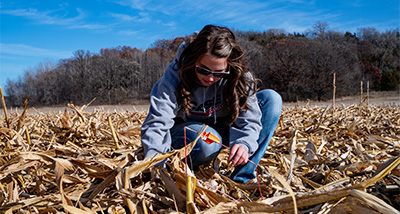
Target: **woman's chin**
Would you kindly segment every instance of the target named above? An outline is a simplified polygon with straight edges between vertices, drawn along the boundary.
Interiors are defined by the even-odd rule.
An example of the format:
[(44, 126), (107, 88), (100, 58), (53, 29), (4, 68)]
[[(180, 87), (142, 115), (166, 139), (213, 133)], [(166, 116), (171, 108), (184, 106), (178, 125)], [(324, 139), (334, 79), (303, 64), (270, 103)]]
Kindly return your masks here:
[(215, 82), (211, 81), (202, 81), (202, 84), (205, 86), (210, 86)]

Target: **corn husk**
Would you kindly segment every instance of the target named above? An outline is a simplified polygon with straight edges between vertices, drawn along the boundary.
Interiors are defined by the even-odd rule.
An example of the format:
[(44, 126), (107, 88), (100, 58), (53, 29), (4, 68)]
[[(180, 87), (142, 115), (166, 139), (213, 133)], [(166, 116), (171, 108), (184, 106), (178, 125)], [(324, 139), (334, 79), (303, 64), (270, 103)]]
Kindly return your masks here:
[(44, 114), (26, 106), (22, 112), (6, 111), (0, 117), (0, 213), (185, 213), (239, 213), (243, 212), (278, 213), (296, 212), (333, 213), (340, 208), (349, 209), (354, 213), (395, 213), (400, 205), (399, 152), (400, 144), (400, 108), (393, 106), (353, 105), (336, 107), (334, 112), (327, 106), (304, 106), (284, 107), (280, 121), (266, 153), (258, 166), (259, 180), (264, 201), (261, 197), (255, 180), (243, 185), (232, 181), (230, 175), (234, 168), (227, 163), (228, 151), (223, 150), (214, 162), (205, 165), (189, 179), (191, 188), (187, 186), (187, 173), (183, 159), (185, 154), (183, 149), (157, 155), (144, 159), (140, 139), (140, 127), (148, 112), (142, 111), (109, 112), (99, 109), (86, 111), (87, 105), (80, 107), (69, 104), (64, 111)]

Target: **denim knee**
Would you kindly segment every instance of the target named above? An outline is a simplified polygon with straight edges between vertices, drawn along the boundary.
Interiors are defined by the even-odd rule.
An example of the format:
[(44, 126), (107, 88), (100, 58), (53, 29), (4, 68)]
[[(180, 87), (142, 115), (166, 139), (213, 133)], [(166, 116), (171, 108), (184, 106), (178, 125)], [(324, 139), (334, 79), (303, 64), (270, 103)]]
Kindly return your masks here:
[(259, 105), (262, 111), (263, 111), (265, 107), (268, 107), (268, 110), (269, 114), (276, 115), (280, 115), (282, 108), (282, 98), (279, 93), (271, 89), (265, 89), (258, 92), (257, 93), (257, 97)]
[[(191, 169), (197, 169), (199, 166), (209, 162), (215, 159), (219, 153), (221, 148), (221, 145), (214, 143), (209, 144), (200, 137), (197, 141), (193, 149), (188, 158)], [(196, 122), (188, 122), (186, 123), (178, 124), (173, 127), (171, 131), (172, 138), (172, 142), (171, 146), (176, 149), (183, 148), (185, 139), (184, 132), (186, 132), (186, 143), (189, 144), (195, 140), (198, 136), (200, 131), (204, 128), (204, 124)], [(211, 133), (221, 139), (220, 134), (216, 130), (209, 126), (204, 132)], [(184, 130), (186, 126), (188, 129)]]
[(218, 155), (220, 151), (221, 147), (222, 146), (216, 143), (209, 144), (203, 140), (199, 139), (197, 142), (190, 155), (193, 170), (194, 169), (196, 169), (201, 165), (205, 164), (214, 160)]

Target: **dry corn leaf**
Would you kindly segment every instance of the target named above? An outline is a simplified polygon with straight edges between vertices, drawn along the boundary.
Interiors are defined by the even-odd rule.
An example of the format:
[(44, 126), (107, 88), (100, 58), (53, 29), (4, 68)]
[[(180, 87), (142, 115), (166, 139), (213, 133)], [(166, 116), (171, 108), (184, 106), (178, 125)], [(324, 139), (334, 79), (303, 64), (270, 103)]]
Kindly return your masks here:
[[(70, 104), (68, 109), (62, 112), (43, 113), (26, 109), (25, 113), (9, 112), (0, 116), (0, 213), (18, 212), (23, 213), (71, 213), (75, 212), (90, 213), (119, 213), (127, 211), (131, 213), (160, 213), (185, 212), (186, 176), (185, 166), (182, 160), (185, 155), (184, 149), (178, 150), (144, 159), (140, 139), (140, 127), (148, 112), (129, 111), (121, 112), (107, 112), (98, 108), (89, 113), (85, 111), (87, 105), (80, 107)], [(398, 166), (400, 153), (400, 108), (392, 106), (365, 106), (355, 105), (336, 107), (334, 112), (330, 107), (308, 106), (283, 107), (280, 121), (266, 153), (260, 162), (258, 169), (264, 203), (260, 202), (261, 197), (257, 185), (252, 181), (246, 184), (240, 184), (229, 179), (233, 169), (227, 162), (227, 153), (224, 149), (216, 160), (194, 174), (197, 180), (192, 203), (202, 213), (263, 212), (284, 213), (294, 209), (293, 198), (287, 194), (292, 191), (296, 199), (299, 211), (305, 212), (306, 207), (315, 205), (312, 212), (334, 212), (341, 207), (355, 206), (359, 211), (382, 212), (383, 207), (361, 206), (366, 199), (355, 199), (352, 195), (355, 189), (365, 190), (369, 194), (378, 196), (395, 209), (400, 207), (400, 183)], [(285, 186), (269, 172), (273, 170), (289, 180)], [(160, 171), (158, 180), (155, 165), (165, 163), (166, 167)], [(189, 153), (195, 142), (187, 148)], [(273, 196), (279, 192), (285, 196)]]
[(363, 201), (376, 210), (382, 213), (391, 214), (397, 214), (400, 212), (382, 200), (374, 196), (363, 191), (354, 189), (355, 190), (349, 190), (349, 194)]

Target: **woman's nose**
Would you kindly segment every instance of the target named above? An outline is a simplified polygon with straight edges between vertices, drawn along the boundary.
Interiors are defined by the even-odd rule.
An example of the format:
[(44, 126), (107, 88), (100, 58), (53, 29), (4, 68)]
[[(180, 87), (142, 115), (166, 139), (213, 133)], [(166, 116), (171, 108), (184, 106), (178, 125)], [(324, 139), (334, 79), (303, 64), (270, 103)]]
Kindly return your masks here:
[(209, 74), (207, 77), (209, 81), (214, 81), (214, 75), (213, 74)]

